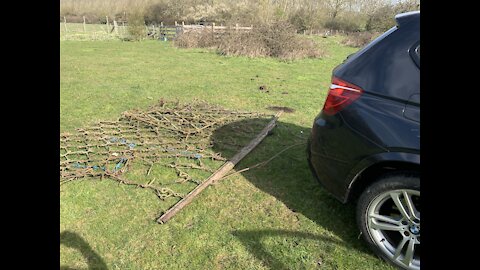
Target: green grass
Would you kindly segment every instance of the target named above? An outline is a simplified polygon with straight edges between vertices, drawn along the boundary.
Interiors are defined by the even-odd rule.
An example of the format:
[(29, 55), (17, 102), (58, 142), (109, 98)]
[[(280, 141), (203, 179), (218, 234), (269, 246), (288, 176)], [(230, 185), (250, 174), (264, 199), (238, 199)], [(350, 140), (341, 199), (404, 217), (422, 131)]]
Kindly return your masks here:
[[(305, 158), (304, 145), (288, 150), (265, 166), (226, 179), (208, 188), (168, 223), (161, 225), (154, 222), (162, 208), (162, 203), (150, 191), (117, 184), (113, 181), (74, 181), (61, 186), (60, 198), (61, 266), (76, 268), (141, 269), (391, 269), (389, 265), (374, 256), (358, 236), (359, 232), (355, 227), (354, 208), (350, 205), (342, 205), (325, 192), (311, 176)], [(264, 108), (271, 106), (286, 106), (295, 109), (295, 113), (283, 115), (273, 135), (268, 137), (236, 167), (243, 168), (266, 160), (288, 146), (305, 140), (315, 116), (321, 108), (329, 85), (332, 69), (356, 49), (342, 46), (338, 37), (317, 40), (326, 48), (327, 56), (322, 59), (308, 59), (291, 62), (283, 62), (273, 59), (252, 59), (240, 57), (224, 57), (202, 49), (176, 49), (168, 42), (151, 41), (139, 42), (99, 41), (61, 41), (61, 131), (70, 131), (97, 121), (117, 119), (123, 111), (136, 108), (145, 108), (162, 98), (187, 102), (197, 98), (232, 109), (272, 113)], [(267, 86), (269, 93), (258, 90), (261, 85)]]

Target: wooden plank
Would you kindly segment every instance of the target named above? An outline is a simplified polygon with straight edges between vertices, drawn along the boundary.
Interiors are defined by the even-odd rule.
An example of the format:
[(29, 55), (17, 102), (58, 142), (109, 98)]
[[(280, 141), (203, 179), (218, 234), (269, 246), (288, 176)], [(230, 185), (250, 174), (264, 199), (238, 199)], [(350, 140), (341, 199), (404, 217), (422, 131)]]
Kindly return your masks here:
[(279, 111), (274, 117), (267, 125), (248, 145), (243, 148), (234, 156), (228, 161), (223, 164), (219, 169), (203, 182), (183, 198), (175, 205), (166, 212), (159, 218), (157, 220), (158, 223), (163, 224), (169, 220), (177, 213), (186, 206), (200, 193), (211, 184), (220, 179), (227, 173), (241, 160), (257, 146), (268, 134), (275, 126), (278, 119), (283, 111)]

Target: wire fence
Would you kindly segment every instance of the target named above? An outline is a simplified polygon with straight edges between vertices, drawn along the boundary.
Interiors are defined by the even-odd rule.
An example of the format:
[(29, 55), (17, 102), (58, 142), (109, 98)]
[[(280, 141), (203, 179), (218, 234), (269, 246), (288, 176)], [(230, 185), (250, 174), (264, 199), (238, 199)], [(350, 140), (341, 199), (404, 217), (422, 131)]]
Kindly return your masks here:
[(60, 40), (103, 40), (125, 38), (128, 36), (128, 30), (126, 25), (119, 25), (115, 28), (110, 26), (106, 24), (93, 24), (71, 23), (60, 23)]
[[(90, 24), (85, 22), (83, 23), (69, 23), (64, 17), (64, 21), (60, 23), (60, 40), (104, 40), (127, 39), (130, 37), (128, 29), (128, 23), (124, 21), (120, 22), (114, 21), (108, 21), (104, 24)], [(156, 39), (166, 41), (174, 40), (179, 34), (190, 31), (195, 31), (210, 30), (216, 33), (223, 33), (229, 31), (249, 31), (253, 29), (253, 25), (248, 27), (236, 25), (234, 26), (218, 26), (213, 23), (209, 25), (186, 25), (183, 21), (181, 24), (176, 22), (174, 25), (164, 25), (163, 22), (158, 25), (153, 24), (149, 25), (145, 25), (145, 35), (144, 39)]]
[[(65, 16), (60, 24), (60, 40), (125, 40), (131, 37), (128, 30), (128, 22), (124, 21), (118, 22), (114, 20), (112, 21), (107, 20), (105, 24), (96, 24), (86, 23), (85, 18), (83, 23), (68, 23)], [(237, 24), (233, 26), (216, 25), (214, 22), (207, 25), (189, 25), (182, 22), (181, 24), (176, 22), (174, 25), (165, 25), (163, 23), (157, 24), (145, 25), (145, 34), (144, 39), (155, 39), (165, 41), (170, 41), (174, 39), (181, 33), (192, 31), (201, 31), (206, 30), (218, 34), (224, 33), (230, 31), (251, 31), (254, 27), (253, 25), (249, 26), (241, 26)], [(326, 29), (307, 30), (299, 31), (298, 34), (309, 35), (332, 36), (350, 34), (342, 30)]]

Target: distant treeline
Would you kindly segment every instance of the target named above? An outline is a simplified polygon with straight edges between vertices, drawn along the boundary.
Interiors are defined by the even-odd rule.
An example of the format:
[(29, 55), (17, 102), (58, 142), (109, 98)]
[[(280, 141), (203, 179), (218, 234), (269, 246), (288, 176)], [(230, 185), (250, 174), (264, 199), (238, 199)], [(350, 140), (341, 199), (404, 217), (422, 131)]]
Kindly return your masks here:
[(218, 25), (259, 25), (276, 21), (288, 21), (300, 32), (304, 30), (322, 29), (326, 28), (351, 32), (360, 31), (384, 31), (395, 24), (394, 16), (399, 13), (420, 9), (420, 0), (400, 0), (396, 1), (390, 0), (60, 0), (60, 8), (61, 22), (65, 16), (68, 22), (83, 22), (83, 16), (88, 23), (106, 23), (107, 17), (111, 20), (128, 21), (129, 14), (142, 14), (146, 24), (171, 24), (183, 21), (187, 24), (195, 24), (203, 22), (209, 23), (214, 22)]

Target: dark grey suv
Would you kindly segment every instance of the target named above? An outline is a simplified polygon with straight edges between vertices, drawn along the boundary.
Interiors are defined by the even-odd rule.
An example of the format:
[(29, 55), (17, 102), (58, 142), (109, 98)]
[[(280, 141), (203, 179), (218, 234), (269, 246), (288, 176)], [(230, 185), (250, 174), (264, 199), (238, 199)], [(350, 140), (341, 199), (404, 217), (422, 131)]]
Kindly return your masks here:
[(367, 242), (379, 256), (404, 269), (420, 269), (420, 28), (420, 11), (400, 14), (395, 17), (397, 25), (377, 38), (365, 47), (349, 57), (333, 71), (331, 86), (323, 108), (319, 115), (315, 118), (308, 146), (308, 160), (313, 174), (330, 193), (344, 203), (351, 201), (357, 203), (357, 221), (359, 228)]

